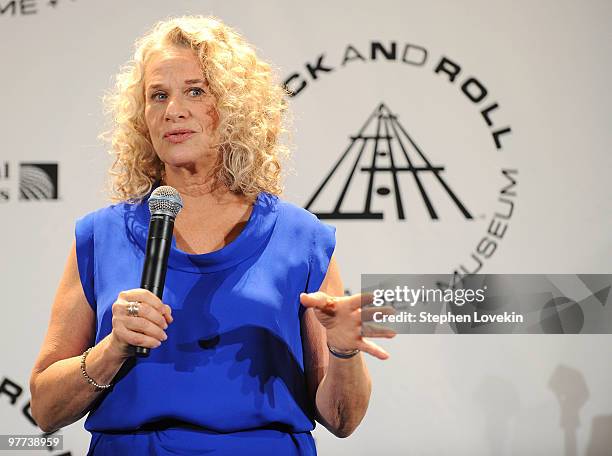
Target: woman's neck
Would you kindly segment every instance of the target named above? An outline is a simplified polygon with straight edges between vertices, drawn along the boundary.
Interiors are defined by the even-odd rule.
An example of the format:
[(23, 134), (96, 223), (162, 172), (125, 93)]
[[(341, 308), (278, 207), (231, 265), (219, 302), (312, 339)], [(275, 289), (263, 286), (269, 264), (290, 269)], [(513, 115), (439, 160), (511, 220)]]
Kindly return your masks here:
[(184, 206), (181, 212), (182, 219), (188, 219), (195, 216), (213, 216), (228, 211), (232, 212), (244, 210), (250, 206), (252, 202), (246, 196), (231, 191), (224, 185), (215, 180), (209, 169), (207, 173), (202, 171), (198, 172), (183, 168), (174, 169), (167, 166), (161, 184), (171, 186), (177, 190), (183, 199)]

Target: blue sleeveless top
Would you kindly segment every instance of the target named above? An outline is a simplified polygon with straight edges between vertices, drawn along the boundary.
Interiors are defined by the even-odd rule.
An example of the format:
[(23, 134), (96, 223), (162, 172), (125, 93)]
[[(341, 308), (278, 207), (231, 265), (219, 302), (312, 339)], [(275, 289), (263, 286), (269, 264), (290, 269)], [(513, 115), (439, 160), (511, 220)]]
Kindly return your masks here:
[[(248, 454), (316, 455), (316, 448), (310, 431), (314, 428), (314, 410), (306, 389), (300, 322), (305, 308), (299, 303), (299, 293), (319, 290), (335, 246), (335, 227), (320, 222), (312, 213), (263, 191), (257, 198), (247, 224), (236, 239), (221, 249), (207, 254), (188, 254), (177, 249), (174, 240), (170, 251), (163, 302), (171, 306), (174, 320), (166, 330), (168, 338), (146, 358), (132, 358), (125, 362), (110, 388), (94, 402), (84, 427), (93, 434), (88, 455), (133, 454), (201, 454), (229, 455)], [(89, 214), (77, 221), (75, 230), (78, 268), (85, 295), (97, 317), (96, 344), (112, 330), (112, 306), (120, 291), (139, 287), (150, 216), (146, 197), (141, 203), (112, 205)]]

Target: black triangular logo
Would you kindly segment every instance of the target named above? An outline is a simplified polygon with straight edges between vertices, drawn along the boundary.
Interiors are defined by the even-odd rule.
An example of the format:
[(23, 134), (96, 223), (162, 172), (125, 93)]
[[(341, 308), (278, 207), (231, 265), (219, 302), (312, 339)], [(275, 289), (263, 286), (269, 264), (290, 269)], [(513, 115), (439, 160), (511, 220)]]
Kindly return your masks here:
[[(382, 196), (393, 194), (398, 219), (402, 220), (407, 217), (402, 198), (401, 186), (406, 186), (405, 173), (410, 174), (412, 183), (417, 189), (431, 219), (439, 219), (438, 214), (428, 193), (422, 178), (423, 173), (433, 173), (435, 180), (443, 189), (466, 219), (472, 219), (472, 216), (443, 178), (444, 166), (433, 166), (421, 149), (398, 121), (397, 116), (390, 111), (385, 104), (381, 103), (368, 118), (356, 135), (350, 137), (349, 146), (332, 167), (306, 205), (306, 209), (312, 211), (321, 219), (384, 219), (384, 213), (372, 211), (372, 201), (376, 194)], [(336, 181), (340, 188), (339, 194), (333, 198), (326, 198), (327, 202), (333, 201), (333, 209), (326, 211), (315, 211), (311, 209), (329, 187), (332, 181)], [(357, 194), (362, 210), (342, 210), (348, 197)], [(375, 185), (375, 173), (391, 173), (391, 186)]]

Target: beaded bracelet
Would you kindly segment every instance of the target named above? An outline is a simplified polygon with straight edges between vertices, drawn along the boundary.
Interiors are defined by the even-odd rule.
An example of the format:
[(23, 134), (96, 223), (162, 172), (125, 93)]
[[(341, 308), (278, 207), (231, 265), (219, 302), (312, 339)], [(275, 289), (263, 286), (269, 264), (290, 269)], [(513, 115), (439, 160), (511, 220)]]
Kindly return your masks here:
[(87, 356), (92, 349), (94, 347), (90, 347), (82, 354), (81, 359), (80, 366), (81, 364), (81, 371), (87, 382), (99, 389), (104, 389), (108, 388), (113, 385), (109, 384), (103, 385), (99, 384), (88, 375), (85, 368), (85, 360)]
[(355, 349), (348, 351), (342, 351), (335, 348), (327, 344), (327, 346), (331, 354), (338, 358), (343, 359), (349, 359), (353, 357), (358, 353), (361, 351), (359, 349)]

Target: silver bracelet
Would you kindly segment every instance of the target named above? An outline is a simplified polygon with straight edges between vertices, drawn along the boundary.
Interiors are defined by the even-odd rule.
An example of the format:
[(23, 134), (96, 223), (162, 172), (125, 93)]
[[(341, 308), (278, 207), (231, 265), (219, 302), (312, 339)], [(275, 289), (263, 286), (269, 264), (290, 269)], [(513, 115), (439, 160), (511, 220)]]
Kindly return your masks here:
[(331, 354), (338, 358), (343, 359), (348, 359), (353, 357), (361, 351), (359, 349), (355, 349), (346, 351), (340, 350), (331, 346), (328, 343), (327, 346)]
[(81, 359), (80, 366), (81, 364), (81, 371), (87, 382), (99, 389), (106, 389), (112, 386), (111, 384), (102, 385), (97, 383), (96, 381), (87, 374), (85, 366), (85, 360), (87, 356), (92, 349), (94, 347), (90, 347), (82, 354)]

